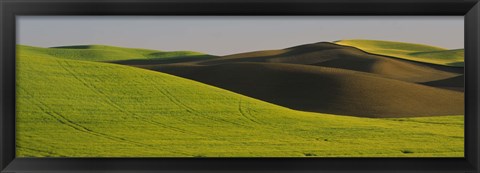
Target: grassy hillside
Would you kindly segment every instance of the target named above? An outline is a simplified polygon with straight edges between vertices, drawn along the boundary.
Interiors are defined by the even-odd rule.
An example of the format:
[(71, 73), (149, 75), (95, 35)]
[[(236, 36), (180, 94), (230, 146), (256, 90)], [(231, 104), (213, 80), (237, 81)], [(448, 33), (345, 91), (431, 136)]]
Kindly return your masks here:
[(52, 57), (56, 57), (64, 59), (80, 60), (89, 61), (111, 61), (134, 60), (154, 60), (161, 59), (184, 58), (198, 57), (207, 58), (212, 58), (215, 56), (207, 55), (203, 53), (188, 51), (172, 51), (170, 52), (144, 49), (128, 48), (110, 46), (100, 45), (91, 45), (69, 46), (58, 47), (48, 48), (44, 48), (21, 45), (18, 46), (18, 48), (29, 51), (47, 55)]
[(441, 65), (463, 67), (464, 63), (464, 49), (460, 49), (448, 50), (443, 48), (419, 44), (408, 43), (388, 41), (372, 40), (342, 40), (334, 42), (337, 44), (356, 47), (365, 51), (371, 53), (390, 56), (416, 61)]
[(161, 73), (126, 66), (97, 62), (90, 62), (56, 58), (49, 53), (26, 47), (20, 47), (17, 59), (17, 125), (16, 134), (17, 157), (170, 157), (203, 157), (207, 156), (234, 157), (270, 156), (291, 157), (316, 156), (327, 157), (354, 156), (418, 157), (452, 156), (463, 157), (463, 116), (453, 116), (418, 118), (374, 119), (350, 117), (296, 111), (264, 102), (197, 82)]

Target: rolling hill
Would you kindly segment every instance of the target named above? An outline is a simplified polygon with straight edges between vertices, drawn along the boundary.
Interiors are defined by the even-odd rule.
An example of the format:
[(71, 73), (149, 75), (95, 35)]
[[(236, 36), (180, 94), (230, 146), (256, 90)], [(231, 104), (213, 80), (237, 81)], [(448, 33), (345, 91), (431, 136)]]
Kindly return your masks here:
[[(215, 157), (350, 157), (463, 157), (463, 116), (446, 116), (440, 117), (373, 119), (304, 112), (286, 108), (194, 81), (158, 72), (120, 65), (98, 62), (91, 62), (55, 57), (48, 53), (20, 46), (18, 50), (17, 59), (17, 92), (16, 137), (17, 157)], [(92, 57), (76, 57), (72, 59), (89, 59)]]
[(366, 73), (327, 67), (322, 67), (294, 64), (272, 63), (233, 63), (229, 64), (206, 66), (198, 66), (178, 65), (154, 67), (152, 69), (202, 82), (248, 96), (293, 109), (312, 112), (326, 113), (364, 117), (384, 118), (389, 117), (411, 117), (440, 115), (463, 114), (464, 97), (463, 93), (423, 85), (384, 78)]
[(197, 58), (204, 59), (215, 58), (215, 56), (209, 55), (202, 53), (190, 51), (163, 51), (143, 49), (118, 47), (102, 45), (86, 45), (66, 46), (47, 48), (36, 47), (23, 45), (16, 46), (24, 50), (32, 51), (50, 56), (64, 59), (68, 59), (88, 61), (106, 61), (137, 60), (145, 60), (149, 61), (175, 59), (188, 58), (186, 59)]
[[(449, 67), (427, 63), (423, 63), (370, 54), (359, 49), (347, 46), (343, 46), (326, 42), (317, 43), (302, 45), (284, 49), (263, 51), (250, 52), (226, 56), (220, 58), (196, 61), (190, 62), (190, 64), (205, 65), (213, 65), (229, 63), (244, 62), (254, 62), (277, 63), (298, 64), (331, 67), (370, 73), (380, 75), (383, 77), (405, 81), (418, 83), (439, 80), (457, 76), (463, 73), (463, 67)], [(152, 65), (152, 63), (145, 62), (145, 65)]]
[(376, 54), (389, 56), (394, 57), (401, 58), (414, 61), (430, 63), (435, 64), (448, 66), (463, 67), (464, 65), (464, 49), (460, 49), (448, 50), (443, 48), (426, 45), (410, 43), (388, 41), (372, 40), (341, 40), (334, 42), (337, 44), (355, 47), (363, 50), (367, 52)]
[(405, 60), (369, 54), (359, 49), (323, 42), (282, 49), (242, 53), (217, 58), (179, 63), (163, 64), (157, 64), (148, 62), (129, 65), (159, 71), (198, 81), (272, 103), (293, 109), (314, 112), (365, 117), (401, 117), (463, 114), (464, 95), (462, 91), (463, 85), (463, 67), (451, 67)]
[[(457, 76), (463, 74), (463, 67), (450, 67), (426, 63), (422, 63), (409, 61), (388, 57), (370, 54), (358, 49), (351, 47), (338, 45), (326, 42), (318, 42), (320, 43), (309, 44), (285, 49), (250, 52), (225, 56), (213, 59), (205, 59), (186, 61), (181, 63), (196, 65), (214, 65), (230, 63), (245, 62), (285, 63), (290, 64), (298, 64), (331, 67), (364, 72), (376, 74), (388, 78), (418, 83), (444, 79)], [(133, 61), (115, 61), (113, 62), (126, 65), (145, 66), (150, 66), (162, 64), (171, 64), (176, 62), (164, 63), (157, 63), (153, 61), (135, 60), (135, 63), (129, 63)]]

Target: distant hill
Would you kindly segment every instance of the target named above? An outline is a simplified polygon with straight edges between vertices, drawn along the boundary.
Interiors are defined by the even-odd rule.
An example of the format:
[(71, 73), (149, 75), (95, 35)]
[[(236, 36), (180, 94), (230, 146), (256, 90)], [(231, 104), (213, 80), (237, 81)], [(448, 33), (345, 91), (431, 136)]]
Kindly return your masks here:
[[(225, 56), (220, 58), (194, 61), (189, 64), (208, 65), (213, 65), (230, 63), (247, 62), (281, 63), (294, 64), (298, 64), (318, 66), (338, 68), (370, 73), (385, 77), (410, 82), (426, 82), (453, 77), (463, 73), (463, 67), (452, 67), (412, 61), (378, 55), (370, 54), (353, 47), (339, 45), (327, 42), (315, 43), (297, 46), (284, 49), (249, 52)], [(145, 65), (153, 65), (156, 63), (145, 62)]]
[(21, 45), (16, 47), (20, 47), (24, 50), (34, 51), (39, 53), (43, 53), (50, 56), (59, 58), (76, 60), (95, 61), (110, 61), (133, 60), (159, 60), (189, 58), (213, 58), (216, 56), (209, 55), (202, 53), (190, 51), (163, 51), (143, 49), (131, 48), (127, 48), (111, 46), (101, 45), (85, 45), (67, 46), (47, 48), (36, 47)]
[(448, 50), (443, 48), (420, 44), (409, 43), (389, 41), (373, 40), (340, 40), (340, 41), (333, 42), (337, 44), (355, 47), (363, 50), (367, 52), (381, 55), (385, 55), (399, 58), (403, 58), (409, 60), (429, 63), (441, 65), (460, 67), (464, 67), (464, 49), (460, 49)]

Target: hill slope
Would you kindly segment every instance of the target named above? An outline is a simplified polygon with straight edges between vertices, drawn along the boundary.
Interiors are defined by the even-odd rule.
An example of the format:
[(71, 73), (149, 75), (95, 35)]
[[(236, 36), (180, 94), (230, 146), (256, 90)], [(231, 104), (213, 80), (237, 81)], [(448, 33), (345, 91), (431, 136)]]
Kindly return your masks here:
[(364, 117), (407, 117), (441, 115), (463, 114), (464, 108), (463, 93), (430, 87), (422, 85), (384, 78), (371, 74), (335, 68), (281, 63), (228, 63), (219, 65), (203, 66), (181, 65), (160, 66), (151, 69), (191, 79), (222, 88), (272, 103), (297, 110), (345, 115), (350, 115)]
[[(417, 83), (433, 81), (454, 77), (463, 74), (463, 67), (449, 67), (426, 63), (422, 63), (382, 56), (370, 54), (356, 48), (338, 45), (326, 42), (317, 43), (302, 45), (285, 49), (250, 52), (226, 56), (219, 58), (193, 62), (189, 64), (208, 65), (213, 65), (240, 62), (259, 62), (276, 63), (299, 64), (339, 68), (375, 74), (388, 78)], [(147, 66), (153, 64), (146, 62)]]
[[(250, 52), (226, 56), (214, 59), (193, 61), (181, 63), (161, 64), (146, 62), (131, 65), (163, 72), (195, 80), (289, 108), (307, 111), (366, 117), (401, 117), (463, 114), (464, 93), (460, 92), (463, 87), (463, 67), (450, 67), (410, 61), (370, 54), (356, 48), (321, 42), (297, 46), (286, 49)], [(456, 80), (449, 82), (440, 82), (454, 77)], [(447, 88), (455, 91), (445, 90)]]
[(348, 117), (295, 111), (193, 81), (161, 73), (126, 66), (53, 58), (49, 55), (20, 48), (17, 59), (17, 119), (16, 134), (17, 157), (169, 157), (200, 157), (209, 156), (232, 157), (278, 156), (285, 157), (320, 156), (327, 157), (350, 156), (377, 156), (396, 157), (439, 156), (443, 157), (454, 156), (463, 157), (463, 116), (390, 119), (375, 119)]
[(429, 63), (449, 66), (464, 67), (464, 49), (447, 50), (447, 49), (431, 46), (419, 44), (398, 42), (389, 41), (371, 40), (341, 40), (334, 42), (337, 44), (355, 47), (371, 53), (401, 58), (409, 60)]
[(197, 52), (187, 51), (172, 51), (170, 52), (154, 50), (131, 48), (127, 48), (111, 46), (101, 45), (89, 45), (67, 46), (48, 48), (35, 47), (22, 45), (16, 46), (24, 50), (28, 50), (58, 58), (67, 59), (90, 61), (110, 61), (133, 60), (156, 60), (171, 59), (194, 58), (192, 57), (205, 59), (214, 58), (215, 56), (205, 54)]

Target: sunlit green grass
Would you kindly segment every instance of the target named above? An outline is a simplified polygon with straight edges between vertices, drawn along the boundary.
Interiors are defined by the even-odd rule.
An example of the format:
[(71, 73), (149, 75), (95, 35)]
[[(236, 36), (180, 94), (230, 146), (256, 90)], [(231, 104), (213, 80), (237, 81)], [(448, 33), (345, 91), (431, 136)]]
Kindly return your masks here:
[(88, 59), (88, 57), (56, 58), (50, 54), (23, 46), (18, 48), (17, 67), (17, 115), (16, 144), (18, 157), (463, 157), (463, 116), (445, 116), (439, 117), (382, 119), (362, 118), (295, 111), (201, 83), (162, 73), (131, 67), (106, 63), (81, 61), (70, 59)]
[(342, 40), (335, 42), (337, 44), (355, 47), (363, 50), (367, 52), (377, 54), (391, 56), (404, 59), (421, 62), (436, 64), (441, 65), (463, 67), (464, 65), (464, 49), (458, 49), (448, 50), (443, 48), (426, 45), (409, 43), (388, 41), (372, 40)]

